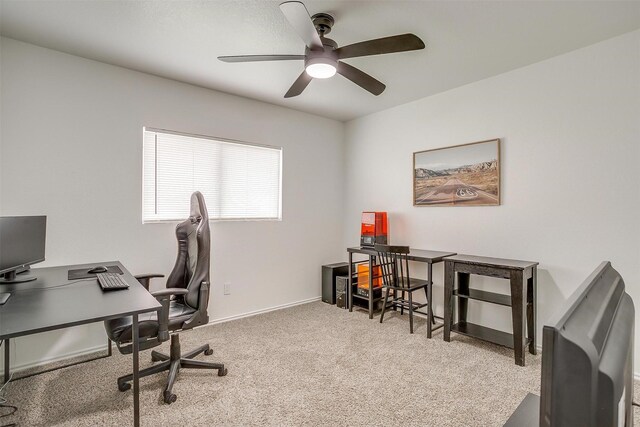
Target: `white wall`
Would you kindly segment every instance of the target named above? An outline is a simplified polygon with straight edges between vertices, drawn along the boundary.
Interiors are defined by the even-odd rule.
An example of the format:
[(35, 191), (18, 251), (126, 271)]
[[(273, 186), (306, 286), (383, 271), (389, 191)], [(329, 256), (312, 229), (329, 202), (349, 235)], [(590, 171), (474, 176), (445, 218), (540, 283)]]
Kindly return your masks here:
[[(214, 320), (321, 296), (320, 265), (342, 259), (343, 123), (124, 69), (3, 38), (1, 42), (1, 183), (2, 215), (47, 214), (48, 220), (46, 262), (35, 267), (120, 259), (132, 273), (158, 272), (167, 274), (173, 265), (177, 248), (174, 235), (175, 224), (141, 224), (142, 126), (147, 126), (283, 147), (283, 220), (279, 222), (212, 222), (212, 290), (209, 313)], [(22, 365), (106, 344), (102, 324), (18, 339), (14, 364)], [(224, 282), (232, 283), (231, 295), (223, 296)]]
[[(346, 126), (346, 139), (345, 246), (358, 243), (360, 212), (364, 210), (389, 211), (391, 242), (416, 247), (487, 256), (539, 261), (538, 304), (538, 333), (550, 316), (602, 260), (609, 260), (625, 279), (628, 292), (640, 308), (640, 187), (637, 174), (640, 160), (640, 32), (636, 31), (607, 41), (504, 74), (349, 122)], [(502, 206), (496, 207), (412, 207), (412, 152), (484, 140), (501, 137)], [(471, 302), (469, 320), (507, 331), (512, 330), (509, 308)], [(442, 314), (443, 267), (435, 268), (436, 313)], [(506, 292), (505, 282), (475, 276), (470, 284)], [(640, 338), (636, 338), (636, 372), (640, 372)], [(424, 274), (424, 267), (417, 265), (416, 275)]]

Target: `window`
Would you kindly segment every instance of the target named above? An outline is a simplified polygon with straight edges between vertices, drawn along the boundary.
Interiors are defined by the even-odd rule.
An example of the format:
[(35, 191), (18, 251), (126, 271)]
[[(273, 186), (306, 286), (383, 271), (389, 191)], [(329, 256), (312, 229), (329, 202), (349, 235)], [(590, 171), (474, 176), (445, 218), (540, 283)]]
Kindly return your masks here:
[(190, 197), (194, 191), (201, 191), (206, 201), (210, 219), (239, 220), (276, 220), (281, 218), (281, 182), (282, 148), (253, 145), (208, 137), (188, 135), (144, 128), (143, 156), (143, 222), (183, 220), (188, 217)]

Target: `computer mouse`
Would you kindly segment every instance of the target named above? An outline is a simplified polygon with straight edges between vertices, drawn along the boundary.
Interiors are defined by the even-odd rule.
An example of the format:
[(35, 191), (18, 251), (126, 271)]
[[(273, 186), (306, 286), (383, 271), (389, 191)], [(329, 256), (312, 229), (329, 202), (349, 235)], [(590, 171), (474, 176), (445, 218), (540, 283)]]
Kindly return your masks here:
[(89, 274), (104, 273), (108, 271), (107, 267), (103, 266), (97, 266), (89, 270), (88, 271)]

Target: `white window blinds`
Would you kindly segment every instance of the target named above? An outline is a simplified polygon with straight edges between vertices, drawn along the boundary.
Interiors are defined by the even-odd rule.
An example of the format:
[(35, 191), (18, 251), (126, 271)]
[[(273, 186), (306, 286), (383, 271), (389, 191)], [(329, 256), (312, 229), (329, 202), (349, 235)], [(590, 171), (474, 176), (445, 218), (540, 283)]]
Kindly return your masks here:
[(194, 191), (200, 191), (205, 198), (210, 219), (242, 220), (247, 219), (281, 219), (281, 180), (282, 148), (258, 146), (221, 140), (213, 138), (186, 135), (144, 128), (143, 178), (143, 222), (181, 220), (188, 217), (190, 196)]

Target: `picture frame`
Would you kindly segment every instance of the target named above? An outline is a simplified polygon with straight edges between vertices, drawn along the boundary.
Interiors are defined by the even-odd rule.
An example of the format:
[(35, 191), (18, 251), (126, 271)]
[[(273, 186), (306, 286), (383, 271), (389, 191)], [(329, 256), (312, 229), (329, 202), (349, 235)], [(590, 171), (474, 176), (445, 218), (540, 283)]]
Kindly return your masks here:
[(476, 142), (415, 152), (413, 152), (413, 206), (495, 206), (500, 205), (500, 138)]

